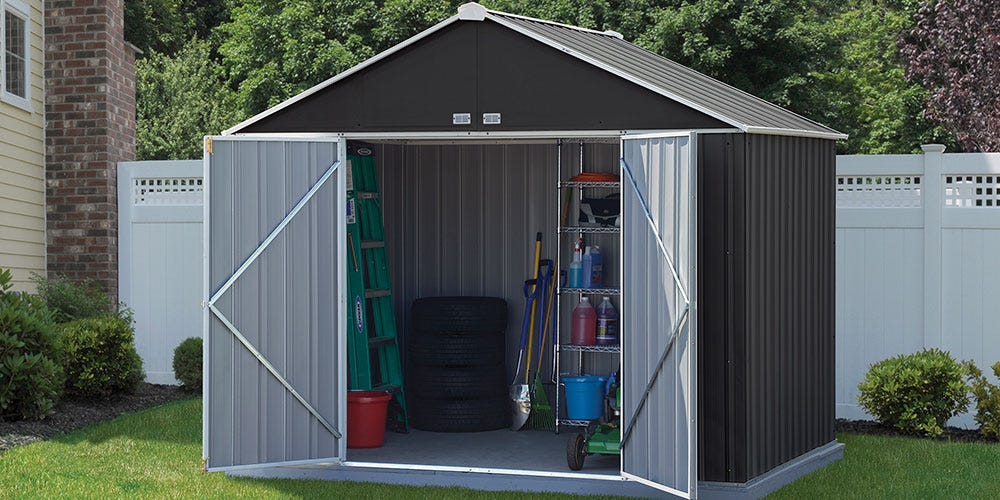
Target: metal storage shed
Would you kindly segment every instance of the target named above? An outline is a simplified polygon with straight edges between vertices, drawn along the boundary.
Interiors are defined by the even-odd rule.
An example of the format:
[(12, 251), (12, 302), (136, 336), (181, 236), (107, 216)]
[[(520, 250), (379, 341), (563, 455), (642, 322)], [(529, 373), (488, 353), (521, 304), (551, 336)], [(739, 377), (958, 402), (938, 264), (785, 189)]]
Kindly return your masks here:
[[(465, 4), (457, 14), (372, 59), (206, 141), (205, 358), (204, 456), (208, 469), (267, 476), (316, 477), (423, 484), (456, 484), (482, 488), (652, 495), (664, 491), (683, 497), (760, 496), (842, 455), (834, 434), (834, 142), (844, 135), (623, 41), (622, 36), (486, 10), (477, 4)], [(347, 303), (344, 288), (347, 142), (366, 144), (379, 154), (387, 240), (397, 242), (390, 253), (399, 324), (405, 325), (407, 305), (418, 296), (440, 294), (494, 294), (518, 303), (520, 277), (529, 273), (524, 242), (539, 228), (556, 227), (553, 164), (592, 162), (622, 173), (622, 230), (610, 249), (622, 258), (621, 275), (623, 425), (632, 429), (620, 462), (599, 473), (572, 473), (523, 456), (457, 454), (452, 457), (392, 457), (346, 449), (345, 432)], [(524, 445), (520, 433), (484, 442), (482, 446)]]

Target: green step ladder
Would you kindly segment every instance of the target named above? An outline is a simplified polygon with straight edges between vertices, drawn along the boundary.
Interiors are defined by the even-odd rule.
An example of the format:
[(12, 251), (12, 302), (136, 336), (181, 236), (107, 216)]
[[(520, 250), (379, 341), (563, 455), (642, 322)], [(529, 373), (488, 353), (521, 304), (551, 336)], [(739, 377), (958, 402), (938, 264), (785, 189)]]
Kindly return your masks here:
[(391, 289), (381, 205), (379, 197), (375, 158), (368, 148), (359, 148), (348, 155), (347, 210), (347, 259), (349, 306), (352, 311), (348, 337), (348, 386), (350, 390), (387, 391), (393, 395), (389, 408), (387, 428), (397, 432), (407, 432), (408, 428), (401, 361)]

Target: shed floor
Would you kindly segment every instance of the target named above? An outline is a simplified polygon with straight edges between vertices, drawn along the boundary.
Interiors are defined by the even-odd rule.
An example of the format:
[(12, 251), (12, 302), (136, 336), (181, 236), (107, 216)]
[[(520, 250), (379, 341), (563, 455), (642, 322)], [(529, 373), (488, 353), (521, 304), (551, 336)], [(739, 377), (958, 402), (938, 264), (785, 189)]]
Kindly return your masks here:
[[(566, 460), (566, 443), (576, 432), (564, 431), (557, 435), (552, 432), (526, 430), (517, 432), (506, 430), (470, 433), (438, 433), (411, 429), (409, 434), (386, 433), (384, 445), (380, 448), (347, 450), (347, 460), (353, 462), (450, 466), (571, 473)], [(617, 477), (620, 473), (619, 456), (592, 455), (586, 458), (584, 467), (579, 473), (612, 475)]]

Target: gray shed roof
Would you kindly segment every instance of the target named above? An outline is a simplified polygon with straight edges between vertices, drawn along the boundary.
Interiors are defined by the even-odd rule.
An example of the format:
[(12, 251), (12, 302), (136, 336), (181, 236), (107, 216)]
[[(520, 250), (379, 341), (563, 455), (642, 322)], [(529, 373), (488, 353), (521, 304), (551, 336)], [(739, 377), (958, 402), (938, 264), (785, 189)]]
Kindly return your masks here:
[(239, 133), (242, 129), (355, 73), (455, 22), (476, 22), (491, 21), (529, 37), (663, 96), (729, 124), (747, 133), (754, 133), (844, 139), (846, 135), (703, 74), (623, 40), (620, 34), (612, 31), (603, 32), (506, 13), (488, 10), (475, 2), (461, 5), (457, 14), (358, 65), (291, 98), (223, 132), (225, 134)]

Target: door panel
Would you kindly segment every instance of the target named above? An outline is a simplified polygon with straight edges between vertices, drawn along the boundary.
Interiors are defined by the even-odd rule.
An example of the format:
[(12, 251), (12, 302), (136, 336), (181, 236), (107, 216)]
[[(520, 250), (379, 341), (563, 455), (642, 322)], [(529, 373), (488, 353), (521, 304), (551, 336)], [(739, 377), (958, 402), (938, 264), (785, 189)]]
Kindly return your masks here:
[(695, 170), (693, 134), (624, 136), (622, 143), (623, 238), (624, 244), (622, 317), (623, 341), (623, 432), (622, 473), (628, 477), (680, 496), (691, 498), (696, 495), (695, 426), (695, 311), (689, 298), (694, 297), (695, 213)]
[(239, 137), (216, 137), (206, 153), (206, 343), (204, 453), (209, 470), (223, 470), (252, 465), (339, 459), (343, 457), (346, 383), (344, 344), (344, 238), (345, 170), (339, 166), (345, 150), (341, 140), (248, 139)]

